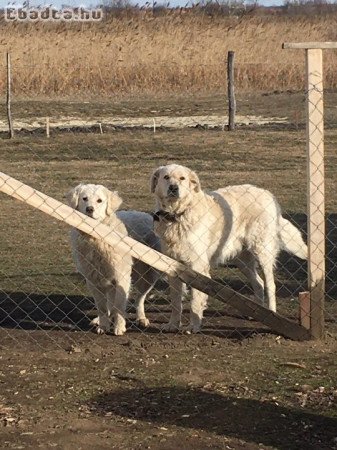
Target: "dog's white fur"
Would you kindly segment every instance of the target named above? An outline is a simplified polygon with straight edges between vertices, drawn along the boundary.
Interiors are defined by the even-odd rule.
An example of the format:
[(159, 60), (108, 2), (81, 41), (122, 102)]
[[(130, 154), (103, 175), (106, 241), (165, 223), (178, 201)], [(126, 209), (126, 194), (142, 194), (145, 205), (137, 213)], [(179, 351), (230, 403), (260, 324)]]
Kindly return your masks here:
[[(157, 271), (138, 260), (134, 260), (128, 253), (123, 254), (101, 240), (96, 239), (74, 228), (71, 232), (71, 241), (74, 259), (78, 270), (86, 279), (87, 286), (94, 298), (99, 317), (93, 321), (99, 334), (104, 333), (110, 330), (110, 317), (112, 316), (114, 320), (113, 330), (115, 335), (123, 335), (126, 330), (126, 323), (125, 319), (127, 302), (131, 285), (131, 274), (138, 293), (136, 301), (137, 321), (142, 326), (148, 326), (149, 322), (145, 315), (144, 306), (145, 299), (158, 277)], [(153, 221), (152, 216), (146, 213), (135, 211), (117, 211), (122, 201), (117, 192), (111, 192), (102, 185), (88, 184), (79, 184), (66, 195), (70, 206), (87, 215), (102, 222), (123, 235), (129, 235), (135, 239), (155, 249), (159, 249), (159, 241), (153, 231)]]
[[(256, 298), (259, 302), (264, 303), (264, 283), (257, 271), (258, 264), (261, 267), (265, 281), (269, 309), (276, 311), (275, 284), (273, 270), (279, 250), (283, 249), (303, 259), (307, 258), (307, 248), (298, 229), (282, 216), (279, 204), (270, 192), (251, 185), (230, 186), (207, 194), (202, 191), (199, 179), (195, 172), (183, 166), (173, 164), (159, 167), (151, 176), (151, 190), (155, 195), (159, 220), (154, 221), (154, 231), (160, 238), (164, 253), (186, 264), (198, 272), (209, 276), (211, 267), (231, 262), (238, 266), (250, 281)], [(167, 331), (177, 331), (180, 327), (182, 308), (182, 282), (177, 278), (170, 279), (172, 310), (170, 321), (165, 327)], [(198, 332), (200, 328), (204, 310), (207, 305), (207, 295), (192, 288), (191, 309), (189, 331)], [(170, 212), (171, 217), (165, 213)]]

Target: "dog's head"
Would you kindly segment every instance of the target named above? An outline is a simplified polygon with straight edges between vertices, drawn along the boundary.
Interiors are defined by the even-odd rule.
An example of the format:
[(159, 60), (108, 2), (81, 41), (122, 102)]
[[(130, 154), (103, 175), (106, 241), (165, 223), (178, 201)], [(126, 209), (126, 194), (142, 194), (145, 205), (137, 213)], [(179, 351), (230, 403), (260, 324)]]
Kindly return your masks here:
[(67, 194), (67, 198), (69, 206), (97, 220), (102, 220), (109, 216), (119, 208), (122, 203), (122, 201), (117, 192), (110, 191), (102, 185), (88, 184), (79, 184)]
[(188, 168), (180, 165), (172, 164), (170, 165), (162, 166), (155, 170), (151, 178), (151, 192), (156, 194), (155, 195), (159, 198), (171, 204), (188, 198), (201, 190), (200, 182), (198, 177), (195, 172)]

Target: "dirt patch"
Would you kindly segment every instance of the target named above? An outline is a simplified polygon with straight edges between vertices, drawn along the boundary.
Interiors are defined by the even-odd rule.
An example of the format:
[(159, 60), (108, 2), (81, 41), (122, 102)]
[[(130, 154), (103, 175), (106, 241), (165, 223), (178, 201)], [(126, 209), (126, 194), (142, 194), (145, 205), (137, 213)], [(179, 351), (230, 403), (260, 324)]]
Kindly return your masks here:
[[(106, 448), (121, 449), (274, 449), (283, 450), (316, 449), (331, 450), (337, 447), (336, 361), (336, 340), (330, 339), (323, 343), (308, 342), (300, 344), (271, 336), (259, 336), (241, 341), (199, 336), (167, 335), (146, 336), (134, 333), (118, 338), (81, 332), (34, 331), (12, 330), (9, 335), (3, 328), (0, 332), (1, 352), (0, 436), (2, 448), (19, 448), (102, 449)], [(305, 393), (308, 399), (307, 404), (298, 400)]]

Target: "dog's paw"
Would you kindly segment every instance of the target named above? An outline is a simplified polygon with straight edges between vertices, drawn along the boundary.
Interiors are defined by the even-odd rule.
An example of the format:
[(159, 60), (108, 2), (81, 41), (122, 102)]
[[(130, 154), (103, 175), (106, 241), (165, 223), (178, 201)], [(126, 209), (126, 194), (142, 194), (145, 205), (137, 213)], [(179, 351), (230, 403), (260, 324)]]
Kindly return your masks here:
[(143, 318), (137, 319), (137, 326), (142, 328), (146, 328), (150, 325), (150, 321), (145, 317)]
[(115, 325), (113, 331), (114, 335), (119, 336), (120, 336), (124, 335), (126, 331), (126, 327), (125, 323), (122, 323)]
[(165, 332), (176, 333), (180, 331), (180, 323), (174, 322), (168, 322), (168, 323), (163, 325), (161, 328), (162, 331)]
[(188, 334), (187, 335), (200, 333), (200, 330), (201, 328), (199, 324), (190, 324), (182, 330), (184, 334)]
[(109, 332), (109, 328), (100, 326), (101, 325), (97, 325), (96, 333), (99, 335), (105, 334), (105, 333)]
[(90, 321), (90, 326), (94, 326), (95, 327), (99, 326), (99, 317), (96, 317)]
[(93, 319), (90, 323), (92, 326), (96, 327), (96, 333), (100, 335), (103, 334), (108, 333), (110, 330), (110, 321), (108, 317), (103, 316), (101, 317), (97, 317)]

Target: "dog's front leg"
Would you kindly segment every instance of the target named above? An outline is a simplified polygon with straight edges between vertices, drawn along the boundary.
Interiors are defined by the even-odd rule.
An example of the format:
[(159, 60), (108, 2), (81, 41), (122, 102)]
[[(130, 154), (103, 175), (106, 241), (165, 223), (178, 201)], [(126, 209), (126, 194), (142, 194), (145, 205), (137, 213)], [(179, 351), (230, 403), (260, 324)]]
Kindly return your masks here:
[(88, 280), (86, 280), (87, 285), (88, 289), (93, 296), (95, 301), (95, 305), (97, 309), (98, 314), (98, 318), (92, 322), (97, 326), (97, 334), (104, 334), (110, 330), (110, 321), (108, 313), (107, 304), (107, 299), (103, 287), (96, 287), (96, 285), (92, 283)]
[(115, 295), (114, 299), (109, 298), (110, 311), (113, 316), (114, 320), (114, 325), (113, 329), (115, 335), (123, 335), (126, 331), (126, 322), (125, 318), (126, 314), (126, 307), (128, 299), (131, 283), (131, 269), (129, 273), (123, 273), (119, 274), (116, 278), (116, 285), (114, 290), (112, 291)]
[(179, 331), (181, 325), (182, 305), (183, 288), (183, 284), (178, 277), (169, 277), (170, 298), (171, 302), (172, 311), (171, 312), (171, 316), (169, 322), (163, 326), (162, 330), (169, 332), (175, 332)]
[[(207, 306), (208, 295), (192, 287), (191, 292), (190, 320), (190, 322), (188, 326), (185, 331), (188, 333), (196, 333), (200, 332), (203, 317), (203, 313)], [(192, 268), (196, 271), (203, 274), (203, 275), (210, 276), (209, 267), (201, 266), (198, 264), (194, 264)]]
[(186, 330), (187, 333), (196, 333), (200, 332), (203, 316), (203, 312), (207, 307), (208, 295), (193, 288), (192, 287), (191, 294), (192, 294), (191, 298), (190, 317), (190, 322)]

